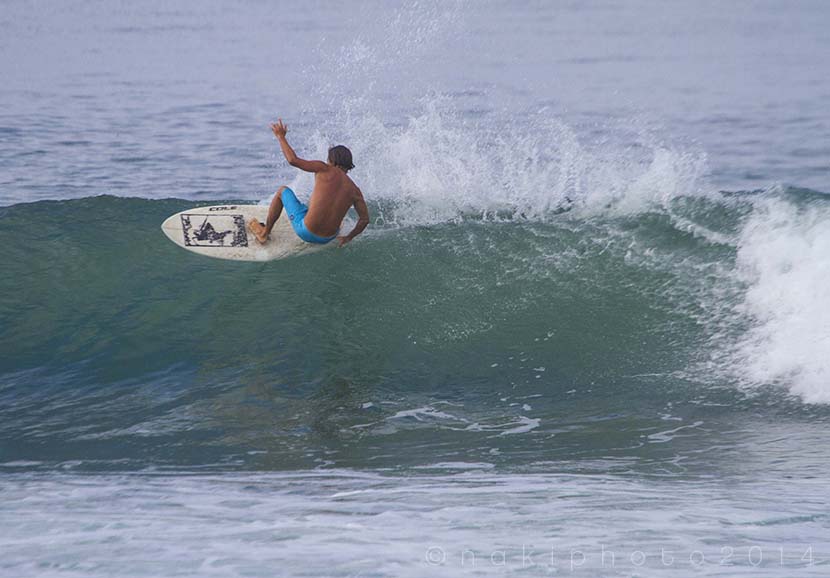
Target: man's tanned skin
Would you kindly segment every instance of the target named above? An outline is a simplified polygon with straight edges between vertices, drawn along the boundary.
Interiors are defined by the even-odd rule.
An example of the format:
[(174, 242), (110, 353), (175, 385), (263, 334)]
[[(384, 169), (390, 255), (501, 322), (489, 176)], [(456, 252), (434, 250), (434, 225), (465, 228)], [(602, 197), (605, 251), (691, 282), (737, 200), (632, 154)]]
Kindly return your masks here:
[[(273, 132), (279, 141), (282, 152), (289, 164), (307, 172), (315, 173), (315, 182), (304, 221), (306, 228), (312, 233), (321, 237), (331, 237), (337, 233), (343, 219), (350, 207), (354, 206), (359, 218), (356, 225), (348, 235), (336, 237), (340, 246), (345, 245), (362, 232), (370, 222), (368, 210), (360, 190), (345, 172), (352, 167), (343, 168), (330, 162), (300, 159), (286, 140), (287, 127), (280, 118), (278, 122), (270, 125)], [(285, 188), (283, 185), (276, 193), (271, 203), (266, 225), (253, 218), (248, 224), (249, 229), (253, 232), (260, 243), (266, 243), (274, 225), (280, 217), (283, 207), (281, 195)]]

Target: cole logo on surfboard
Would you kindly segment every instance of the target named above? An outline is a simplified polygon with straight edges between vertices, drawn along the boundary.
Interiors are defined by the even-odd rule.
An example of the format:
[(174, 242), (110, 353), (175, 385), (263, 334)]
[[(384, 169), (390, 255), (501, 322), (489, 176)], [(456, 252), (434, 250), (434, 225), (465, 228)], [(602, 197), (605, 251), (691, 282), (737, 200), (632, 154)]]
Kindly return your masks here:
[[(277, 123), (271, 124), (271, 129), (278, 140), (283, 154), (290, 165), (307, 172), (314, 173), (314, 187), (307, 206), (299, 201), (294, 192), (288, 186), (281, 186), (273, 197), (265, 224), (254, 218), (248, 222), (248, 228), (258, 242), (264, 245), (269, 242), (269, 236), (284, 209), (297, 236), (308, 243), (326, 244), (336, 239), (341, 247), (349, 242), (362, 232), (369, 223), (369, 213), (361, 191), (347, 174), (354, 167), (350, 150), (342, 144), (329, 149), (327, 162), (316, 160), (307, 160), (299, 158), (286, 139), (287, 127), (280, 118)], [(341, 223), (351, 206), (355, 208), (359, 218), (353, 229), (346, 236), (340, 236)]]

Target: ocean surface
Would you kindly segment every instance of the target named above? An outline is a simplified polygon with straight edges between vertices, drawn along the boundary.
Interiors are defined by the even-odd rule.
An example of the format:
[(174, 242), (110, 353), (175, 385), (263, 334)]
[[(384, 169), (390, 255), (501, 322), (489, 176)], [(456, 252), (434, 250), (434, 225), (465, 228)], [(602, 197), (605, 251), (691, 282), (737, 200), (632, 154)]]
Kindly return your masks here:
[[(830, 571), (830, 6), (821, 0), (472, 2), (22, 1), (0, 3), (0, 562), (2, 577), (319, 576), (826, 576)], [(307, 197), (312, 181), (285, 164), (267, 124), (280, 116), (300, 156), (321, 158), (330, 144), (348, 144), (373, 218), (369, 230), (346, 248), (262, 264), (211, 260), (179, 249), (159, 229), (166, 216), (193, 206), (229, 201), (266, 202), (281, 183)]]

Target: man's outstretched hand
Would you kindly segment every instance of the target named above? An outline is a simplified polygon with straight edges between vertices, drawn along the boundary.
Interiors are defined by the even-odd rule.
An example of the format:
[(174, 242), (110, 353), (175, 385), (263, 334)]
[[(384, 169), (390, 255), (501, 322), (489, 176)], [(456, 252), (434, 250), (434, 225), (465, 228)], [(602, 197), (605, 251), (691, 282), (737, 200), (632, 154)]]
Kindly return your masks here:
[(272, 123), (270, 126), (272, 131), (277, 138), (284, 137), (288, 130), (286, 126), (283, 122), (281, 118), (279, 118), (277, 123)]
[(344, 236), (340, 236), (336, 238), (339, 244), (340, 245), (337, 246), (342, 247), (351, 241), (350, 237)]

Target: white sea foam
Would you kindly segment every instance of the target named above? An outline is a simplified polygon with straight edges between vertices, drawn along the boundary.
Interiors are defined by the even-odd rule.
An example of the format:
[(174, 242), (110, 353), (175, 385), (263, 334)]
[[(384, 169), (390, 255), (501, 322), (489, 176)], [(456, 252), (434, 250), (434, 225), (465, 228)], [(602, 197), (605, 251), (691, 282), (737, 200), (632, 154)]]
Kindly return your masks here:
[[(183, 475), (16, 476), (5, 479), (1, 566), (7, 576), (246, 576), (259, 575), (306, 576), (502, 576), (506, 574), (591, 576), (608, 573), (664, 576), (668, 567), (681, 575), (724, 575), (723, 548), (734, 549), (728, 572), (759, 576), (793, 575), (819, 568), (803, 556), (809, 545), (816, 560), (825, 556), (830, 546), (823, 522), (827, 515), (820, 501), (802, 499), (824, 492), (823, 479), (766, 477), (762, 482), (713, 485), (713, 481), (639, 479), (633, 476), (500, 473), (486, 464), (432, 464), (440, 470), (436, 475), (387, 476), (340, 470), (255, 474)], [(774, 560), (767, 564), (752, 564), (762, 554)]]
[(783, 383), (807, 402), (830, 403), (830, 261), (830, 210), (825, 202), (800, 206), (779, 196), (778, 191), (771, 191), (769, 195), (755, 202), (753, 212), (741, 233), (737, 261), (739, 271), (749, 286), (740, 309), (754, 321), (752, 327), (740, 341), (737, 354), (740, 369), (750, 383)]
[(466, 421), (466, 420), (445, 412), (443, 412), (431, 407), (422, 407), (414, 409), (399, 411), (387, 419), (391, 420), (409, 418), (413, 418), (418, 421), (433, 420), (445, 420)]

